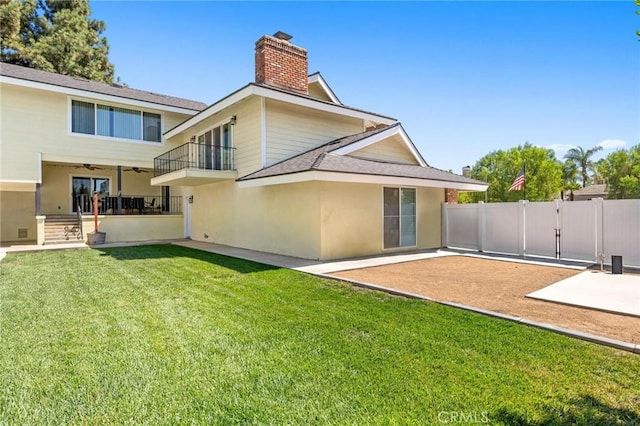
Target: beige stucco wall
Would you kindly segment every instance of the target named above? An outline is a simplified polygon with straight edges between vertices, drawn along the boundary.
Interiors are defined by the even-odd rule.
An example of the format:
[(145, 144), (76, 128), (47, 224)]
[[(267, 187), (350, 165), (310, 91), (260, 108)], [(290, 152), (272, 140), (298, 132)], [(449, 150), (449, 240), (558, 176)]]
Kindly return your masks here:
[[(70, 97), (64, 94), (22, 87), (3, 83), (0, 87), (0, 138), (2, 142), (2, 150), (0, 158), (0, 180), (12, 180), (36, 182), (40, 180), (40, 152), (44, 161), (63, 161), (83, 164), (118, 165), (144, 167), (153, 167), (153, 158), (168, 150), (164, 143), (133, 141), (125, 141), (112, 138), (73, 134), (69, 131), (70, 113)], [(164, 112), (150, 109), (143, 110), (163, 114), (164, 129), (170, 128), (185, 120), (189, 115)], [(141, 108), (120, 104), (113, 105), (135, 109)], [(89, 98), (72, 98), (88, 101), (93, 101)], [(94, 101), (99, 103), (110, 104), (102, 101)]]
[[(72, 177), (110, 178), (110, 194), (117, 195), (117, 167), (104, 167), (100, 170), (91, 170), (71, 164), (65, 163), (44, 163), (42, 172), (43, 182), (41, 186), (41, 211), (42, 215), (61, 214), (70, 214), (72, 210), (71, 200), (72, 188)], [(161, 187), (154, 187), (150, 185), (150, 180), (153, 175), (152, 171), (145, 173), (138, 173), (131, 171), (122, 171), (122, 195), (155, 196), (161, 195)]]
[[(99, 216), (98, 227), (100, 232), (106, 232), (106, 242), (116, 242), (139, 241), (171, 239), (178, 239), (183, 238), (184, 226), (184, 220), (182, 215), (151, 215), (137, 216), (134, 215), (130, 216)], [(83, 218), (83, 235), (87, 240), (87, 234), (95, 230), (94, 217), (85, 215)]]
[(441, 224), (442, 218), (442, 204), (444, 201), (444, 192), (442, 188), (418, 188), (417, 191), (418, 216), (417, 220), (418, 224), (418, 249), (437, 248), (442, 247), (442, 228)]
[(321, 257), (324, 260), (346, 258), (415, 249), (437, 248), (441, 246), (441, 204), (443, 200), (443, 190), (435, 188), (417, 188), (417, 247), (383, 250), (383, 185), (324, 182), (321, 186), (321, 242), (322, 246)]
[(270, 165), (341, 137), (362, 132), (364, 127), (362, 120), (312, 109), (268, 99), (266, 103), (267, 145), (266, 155), (267, 165)]
[(441, 204), (443, 200), (443, 190), (438, 188), (417, 188), (417, 226), (418, 246), (391, 250), (383, 250), (383, 186), (374, 184), (363, 184), (324, 182), (313, 182), (246, 188), (238, 188), (235, 181), (192, 187), (194, 198), (192, 209), (192, 240), (203, 241), (305, 258), (328, 260), (378, 254), (404, 250), (436, 248), (441, 246)]
[(194, 201), (192, 205), (192, 239), (305, 258), (317, 259), (320, 255), (318, 183), (310, 183), (251, 188), (238, 188), (234, 181), (193, 187)]
[[(35, 241), (37, 236), (36, 231), (35, 208), (35, 193), (22, 191), (0, 191), (0, 242)], [(27, 228), (27, 238), (18, 238), (18, 228)]]
[(322, 248), (321, 259), (328, 259), (345, 258), (380, 253), (382, 246), (382, 191), (380, 185), (321, 182), (320, 186), (321, 196), (321, 230)]

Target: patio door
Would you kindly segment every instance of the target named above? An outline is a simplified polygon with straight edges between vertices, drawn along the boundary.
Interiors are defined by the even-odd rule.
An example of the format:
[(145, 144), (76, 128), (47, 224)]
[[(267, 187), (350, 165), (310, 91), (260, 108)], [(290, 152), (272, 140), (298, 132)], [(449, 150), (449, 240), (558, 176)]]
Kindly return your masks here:
[(221, 166), (220, 170), (231, 170), (233, 169), (231, 149), (232, 145), (232, 139), (231, 124), (226, 122), (221, 128), (221, 148), (219, 149), (220, 153), (221, 161)]
[(213, 140), (211, 131), (208, 131), (198, 136), (198, 142), (199, 162), (198, 167), (202, 169), (213, 169), (213, 148), (212, 144)]
[(92, 207), (92, 194), (97, 191), (99, 199), (109, 194), (110, 184), (110, 179), (108, 178), (87, 177), (73, 176), (72, 179), (72, 202), (71, 211), (75, 213), (80, 205), (81, 213), (90, 213), (93, 211)]
[(385, 187), (383, 190), (383, 248), (387, 249), (416, 246), (417, 242), (416, 233), (416, 190), (413, 188), (393, 188)]
[(232, 163), (233, 159), (231, 154), (232, 138), (231, 123), (226, 123), (210, 129), (197, 136), (198, 150), (198, 167), (202, 169), (215, 170), (230, 170), (234, 167)]

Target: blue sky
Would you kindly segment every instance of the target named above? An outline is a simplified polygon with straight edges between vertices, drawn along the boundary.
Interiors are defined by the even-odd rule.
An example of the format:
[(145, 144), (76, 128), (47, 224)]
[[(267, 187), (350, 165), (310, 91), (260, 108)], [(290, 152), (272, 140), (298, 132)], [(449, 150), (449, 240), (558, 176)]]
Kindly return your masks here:
[(397, 118), (430, 165), (459, 172), (464, 165), (472, 165), (487, 153), (525, 143), (554, 148), (559, 159), (570, 146), (592, 147), (600, 143), (607, 147), (600, 156), (620, 147), (627, 148), (640, 142), (640, 43), (634, 33), (640, 26), (633, 1), (573, 2), (538, 1), (534, 2), (317, 2), (91, 1), (93, 17), (106, 21), (111, 61), (116, 67), (116, 75), (134, 88), (211, 103), (254, 80), (254, 43), (260, 36), (281, 30), (294, 36), (292, 42), (308, 50), (310, 72), (320, 71), (344, 104)]

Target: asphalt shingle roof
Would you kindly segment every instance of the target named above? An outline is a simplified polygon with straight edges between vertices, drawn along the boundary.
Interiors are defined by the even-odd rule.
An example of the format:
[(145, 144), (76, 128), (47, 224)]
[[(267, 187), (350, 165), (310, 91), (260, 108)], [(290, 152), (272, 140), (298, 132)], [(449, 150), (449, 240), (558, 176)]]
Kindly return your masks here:
[(238, 179), (240, 181), (290, 174), (313, 170), (357, 174), (412, 178), (461, 183), (478, 184), (487, 185), (485, 183), (448, 172), (429, 166), (411, 165), (365, 159), (343, 155), (333, 154), (332, 152), (394, 127), (400, 126), (400, 122), (390, 126), (340, 138), (298, 155), (262, 169)]
[(75, 89), (102, 94), (115, 96), (123, 98), (148, 102), (156, 104), (199, 111), (206, 108), (206, 104), (199, 102), (186, 99), (168, 96), (121, 86), (114, 84), (109, 84), (92, 81), (86, 79), (68, 76), (16, 65), (5, 63), (0, 63), (0, 75), (30, 81)]
[(573, 191), (573, 195), (589, 196), (587, 195), (599, 195), (608, 194), (607, 187), (606, 189), (606, 184), (593, 184), (595, 185), (590, 185), (580, 189)]
[(331, 101), (320, 99), (307, 95), (280, 87), (273, 86), (268, 84), (260, 83), (249, 83), (249, 85), (266, 88), (271, 90), (292, 95), (297, 97), (319, 102), (330, 105), (336, 106), (347, 109), (374, 115), (396, 121), (398, 120), (395, 118), (380, 114), (348, 106), (341, 103), (337, 104)]

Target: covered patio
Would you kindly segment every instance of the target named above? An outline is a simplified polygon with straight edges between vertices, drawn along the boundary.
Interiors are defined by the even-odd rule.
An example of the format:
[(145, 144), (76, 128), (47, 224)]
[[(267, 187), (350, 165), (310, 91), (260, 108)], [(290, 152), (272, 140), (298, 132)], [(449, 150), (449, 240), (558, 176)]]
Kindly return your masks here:
[(103, 215), (182, 214), (182, 196), (171, 195), (169, 186), (159, 187), (150, 185), (150, 181), (154, 170), (136, 166), (114, 165), (105, 165), (89, 163), (42, 162), (42, 183), (36, 187), (36, 216), (59, 215), (93, 214), (93, 194), (98, 193), (98, 213)]

